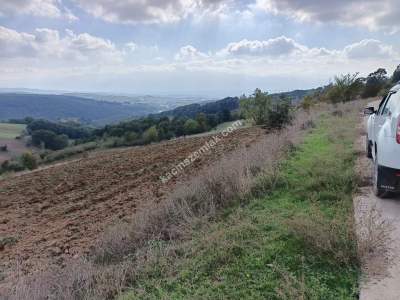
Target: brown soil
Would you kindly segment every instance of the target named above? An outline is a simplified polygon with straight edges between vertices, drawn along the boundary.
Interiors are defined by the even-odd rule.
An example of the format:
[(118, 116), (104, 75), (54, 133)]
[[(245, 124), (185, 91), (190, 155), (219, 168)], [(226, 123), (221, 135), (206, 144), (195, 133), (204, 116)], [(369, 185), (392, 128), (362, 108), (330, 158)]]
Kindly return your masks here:
[[(163, 175), (210, 139), (210, 136), (180, 139), (147, 146), (95, 152), (88, 157), (52, 166), (33, 172), (7, 178), (0, 181), (0, 278), (4, 277), (9, 281), (15, 274), (16, 264), (26, 274), (45, 268), (50, 263), (63, 264), (66, 259), (77, 257), (87, 253), (98, 235), (108, 226), (119, 220), (130, 218), (139, 206), (148, 201), (158, 201), (173, 189), (178, 181), (183, 181), (220, 156), (241, 145), (250, 144), (262, 134), (262, 130), (257, 128), (249, 128), (239, 130), (220, 141), (213, 150), (204, 155), (176, 179), (164, 184), (158, 178)], [(3, 248), (1, 241), (11, 237)]]

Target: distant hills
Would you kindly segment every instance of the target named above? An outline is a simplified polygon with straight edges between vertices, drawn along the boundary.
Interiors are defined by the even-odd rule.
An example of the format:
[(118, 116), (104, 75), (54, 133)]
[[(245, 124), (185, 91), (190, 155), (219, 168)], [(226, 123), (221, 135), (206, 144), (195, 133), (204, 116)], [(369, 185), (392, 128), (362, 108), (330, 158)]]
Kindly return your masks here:
[[(228, 97), (221, 100), (204, 102), (205, 103), (197, 103), (181, 106), (174, 109), (162, 112), (152, 116), (161, 117), (165, 116), (172, 117), (181, 117), (194, 118), (197, 114), (201, 113), (210, 114), (216, 114), (220, 113), (225, 110), (233, 111), (239, 108), (239, 97)], [(289, 92), (277, 93), (271, 95), (277, 99), (282, 96), (288, 97), (293, 101), (291, 102), (295, 104), (301, 101), (305, 96), (315, 92), (318, 89), (311, 89), (307, 90), (297, 90)]]
[(233, 111), (239, 108), (239, 98), (235, 97), (228, 97), (221, 100), (211, 102), (203, 103), (196, 103), (178, 107), (172, 110), (166, 111), (153, 116), (162, 117), (166, 116), (171, 117), (180, 117), (195, 118), (199, 113), (212, 114), (216, 114), (220, 113), (225, 110)]
[[(53, 121), (76, 120), (82, 123), (98, 126), (141, 117), (149, 115), (157, 116), (182, 117), (194, 118), (198, 113), (215, 114), (226, 110), (233, 111), (239, 108), (239, 99), (235, 96), (216, 101), (209, 98), (188, 96), (162, 96), (140, 95), (117, 95), (109, 94), (52, 92), (39, 90), (19, 89), (0, 89), (0, 121), (12, 119), (21, 119), (28, 117)], [(297, 90), (289, 92), (273, 94), (274, 98), (283, 95), (290, 97), (295, 104), (308, 94), (313, 93), (316, 89), (309, 90)]]
[(30, 117), (37, 119), (45, 119), (53, 121), (76, 119), (83, 123), (98, 125), (113, 123), (126, 119), (148, 115), (159, 111), (159, 107), (143, 103), (129, 104), (94, 100), (86, 98), (64, 95), (52, 95), (20, 93), (0, 93), (0, 120), (19, 119)]

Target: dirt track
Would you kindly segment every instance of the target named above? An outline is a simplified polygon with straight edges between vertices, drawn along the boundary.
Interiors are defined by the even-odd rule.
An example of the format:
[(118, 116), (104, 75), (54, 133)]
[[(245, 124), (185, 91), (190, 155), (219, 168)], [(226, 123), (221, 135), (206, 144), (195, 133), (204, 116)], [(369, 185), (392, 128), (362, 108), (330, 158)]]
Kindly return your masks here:
[(76, 257), (88, 252), (99, 233), (118, 220), (130, 217), (141, 204), (150, 201), (158, 201), (175, 187), (177, 180), (183, 181), (218, 157), (241, 145), (250, 144), (262, 134), (262, 130), (256, 128), (240, 129), (225, 138), (211, 151), (202, 157), (191, 166), (177, 179), (164, 184), (158, 178), (194, 151), (200, 148), (210, 137), (202, 137), (182, 139), (147, 146), (100, 152), (91, 154), (88, 158), (76, 160), (34, 172), (0, 180), (0, 238), (10, 237), (16, 239), (16, 244), (10, 243), (0, 250), (0, 274), (9, 279), (17, 261), (24, 272), (31, 272), (41, 269), (49, 262), (63, 265), (64, 259)]

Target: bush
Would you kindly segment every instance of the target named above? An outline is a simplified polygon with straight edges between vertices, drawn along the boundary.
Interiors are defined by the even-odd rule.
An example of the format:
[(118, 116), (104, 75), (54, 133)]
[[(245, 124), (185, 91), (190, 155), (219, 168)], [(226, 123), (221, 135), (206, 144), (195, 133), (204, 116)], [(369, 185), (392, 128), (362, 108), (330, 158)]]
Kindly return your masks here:
[(358, 77), (358, 73), (354, 73), (356, 74), (351, 74), (336, 76), (335, 77), (333, 86), (328, 90), (327, 95), (328, 100), (332, 103), (347, 102), (355, 99), (360, 93), (363, 87), (362, 81)]
[(68, 138), (66, 135), (62, 134), (63, 135), (58, 135), (51, 131), (47, 130), (37, 130), (32, 132), (32, 141), (33, 145), (40, 147), (44, 145), (45, 148), (52, 150), (59, 150), (64, 148), (68, 146)]
[(199, 124), (196, 120), (190, 119), (186, 121), (184, 125), (184, 130), (185, 134), (189, 135), (191, 134), (195, 134), (200, 132), (200, 128)]
[(31, 153), (29, 152), (25, 152), (27, 153), (22, 154), (20, 159), (21, 161), (22, 166), (27, 169), (32, 170), (37, 168), (37, 166), (38, 166), (36, 157)]
[(1, 173), (10, 172), (16, 172), (21, 171), (25, 169), (23, 165), (18, 161), (12, 161), (6, 160), (1, 164), (0, 171), (0, 175)]
[(145, 142), (145, 143), (149, 143), (158, 141), (158, 132), (156, 126), (152, 126), (143, 133), (143, 138)]

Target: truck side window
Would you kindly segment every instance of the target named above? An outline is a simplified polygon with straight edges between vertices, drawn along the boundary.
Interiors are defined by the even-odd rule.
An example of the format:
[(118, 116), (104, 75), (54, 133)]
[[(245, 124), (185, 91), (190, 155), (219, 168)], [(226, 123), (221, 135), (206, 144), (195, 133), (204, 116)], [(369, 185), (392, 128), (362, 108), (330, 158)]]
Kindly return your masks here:
[(389, 114), (390, 103), (392, 98), (393, 93), (392, 93), (390, 94), (389, 94), (384, 105), (383, 106), (381, 113), (382, 116), (385, 116)]
[(378, 110), (377, 115), (381, 115), (386, 101), (390, 95), (391, 94), (387, 94), (387, 95), (383, 97), (382, 101), (380, 102)]
[(388, 111), (388, 113), (393, 112), (396, 108), (396, 106), (399, 100), (399, 96), (400, 96), (398, 93), (393, 93), (389, 101), (386, 106)]

